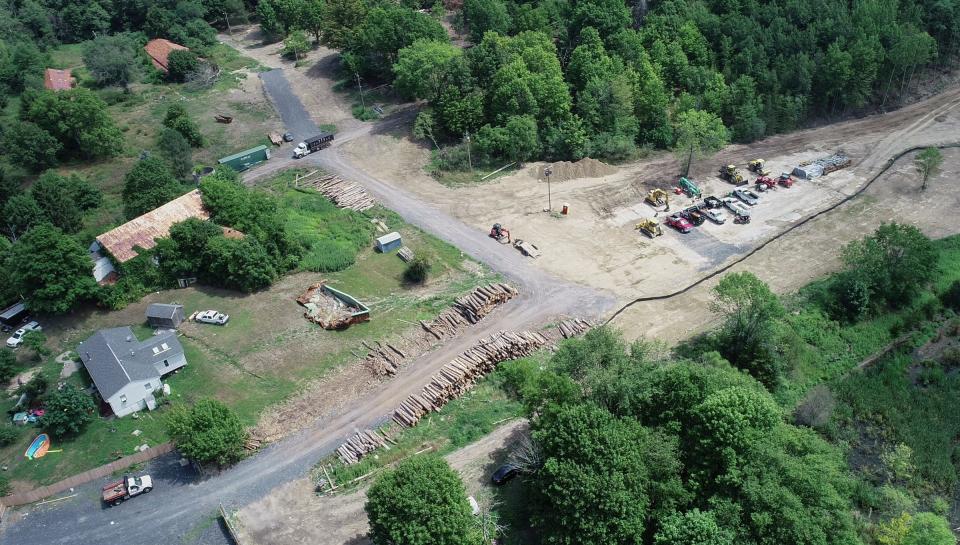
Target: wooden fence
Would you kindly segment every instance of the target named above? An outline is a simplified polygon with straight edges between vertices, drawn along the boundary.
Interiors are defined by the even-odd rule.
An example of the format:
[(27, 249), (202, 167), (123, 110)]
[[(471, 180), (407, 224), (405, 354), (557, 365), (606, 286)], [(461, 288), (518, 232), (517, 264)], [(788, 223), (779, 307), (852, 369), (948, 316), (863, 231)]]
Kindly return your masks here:
[(53, 495), (58, 494), (85, 483), (112, 475), (113, 473), (139, 463), (150, 460), (172, 451), (174, 448), (172, 443), (165, 443), (117, 460), (110, 463), (73, 476), (50, 485), (40, 487), (27, 491), (14, 494), (0, 498), (0, 514), (5, 507), (29, 504)]

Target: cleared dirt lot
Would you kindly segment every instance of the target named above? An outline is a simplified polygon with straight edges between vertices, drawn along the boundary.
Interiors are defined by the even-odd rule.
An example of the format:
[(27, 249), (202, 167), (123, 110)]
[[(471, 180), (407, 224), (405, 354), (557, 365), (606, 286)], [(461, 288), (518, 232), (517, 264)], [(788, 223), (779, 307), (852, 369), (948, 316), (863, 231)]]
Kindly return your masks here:
[[(366, 498), (366, 487), (344, 495), (318, 497), (314, 491), (314, 485), (309, 478), (302, 478), (277, 488), (268, 497), (248, 505), (236, 514), (242, 528), (242, 542), (260, 545), (358, 545), (370, 543), (365, 536), (368, 529), (364, 505)], [(469, 494), (477, 497), (487, 489), (489, 476), (506, 455), (506, 449), (527, 426), (526, 420), (518, 420), (505, 425), (478, 441), (449, 454), (445, 458), (461, 476)]]
[[(536, 265), (562, 278), (611, 291), (624, 301), (673, 291), (743, 254), (797, 222), (855, 192), (895, 154), (910, 147), (951, 142), (960, 134), (960, 89), (956, 88), (898, 111), (770, 138), (749, 146), (729, 146), (713, 158), (696, 163), (691, 175), (704, 189), (704, 195), (726, 193), (733, 188), (715, 177), (719, 164), (736, 163), (744, 170), (748, 160), (762, 156), (773, 173), (791, 170), (797, 163), (842, 151), (852, 158), (852, 166), (811, 182), (799, 182), (791, 189), (782, 189), (766, 194), (754, 211), (751, 225), (706, 225), (685, 236), (668, 229), (663, 236), (651, 241), (633, 229), (638, 218), (653, 216), (654, 210), (642, 202), (651, 187), (669, 187), (675, 183), (676, 161), (667, 154), (617, 168), (614, 174), (552, 183), (552, 198), (555, 211), (564, 203), (570, 204), (571, 215), (561, 218), (542, 212), (547, 203), (547, 187), (542, 178), (543, 163), (530, 164), (516, 173), (488, 184), (452, 189), (436, 182), (421, 170), (428, 160), (428, 150), (401, 132), (374, 134), (343, 143), (344, 151), (374, 175), (390, 180), (483, 231), (496, 221), (506, 225), (515, 236), (535, 243), (544, 251)], [(870, 190), (882, 214), (873, 209), (862, 222), (837, 214), (791, 236), (789, 256), (778, 256), (778, 261), (804, 264), (785, 273), (801, 282), (826, 269), (807, 264), (831, 261), (841, 243), (868, 230), (874, 218), (906, 220), (919, 211), (917, 220), (936, 224), (949, 208), (926, 209), (927, 205), (942, 206), (950, 191), (918, 207), (917, 181), (907, 160), (877, 186), (899, 185), (903, 190)], [(678, 209), (690, 200), (673, 196), (672, 209)], [(796, 286), (799, 282), (772, 282), (781, 290)], [(758, 258), (747, 264), (752, 270), (765, 271)], [(950, 160), (944, 167), (945, 174), (957, 171)], [(845, 238), (831, 224), (844, 224)]]

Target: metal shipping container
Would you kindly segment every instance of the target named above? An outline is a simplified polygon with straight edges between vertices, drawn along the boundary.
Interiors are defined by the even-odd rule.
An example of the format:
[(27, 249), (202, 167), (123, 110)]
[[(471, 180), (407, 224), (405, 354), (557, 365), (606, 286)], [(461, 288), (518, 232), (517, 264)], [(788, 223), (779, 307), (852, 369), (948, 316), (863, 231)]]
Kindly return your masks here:
[(267, 146), (262, 145), (219, 159), (217, 164), (228, 166), (239, 172), (246, 170), (255, 165), (270, 159), (270, 151)]

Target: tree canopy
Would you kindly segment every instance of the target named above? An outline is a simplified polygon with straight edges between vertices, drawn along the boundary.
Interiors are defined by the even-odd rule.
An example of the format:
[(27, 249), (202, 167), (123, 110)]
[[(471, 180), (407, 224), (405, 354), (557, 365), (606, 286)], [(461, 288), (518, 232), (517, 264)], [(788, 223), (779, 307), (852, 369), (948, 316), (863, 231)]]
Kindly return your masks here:
[(179, 450), (189, 458), (201, 463), (215, 463), (221, 466), (235, 462), (243, 457), (247, 433), (235, 412), (221, 402), (213, 399), (206, 398), (198, 401), (189, 408), (183, 405), (177, 405), (167, 417), (167, 426), (168, 432)]
[(11, 271), (11, 283), (17, 292), (26, 298), (31, 309), (37, 312), (66, 313), (83, 300), (92, 296), (96, 288), (96, 283), (91, 274), (91, 263), (85, 247), (49, 223), (39, 223), (31, 228), (14, 243), (7, 257), (6, 270)]
[(459, 477), (444, 460), (434, 456), (415, 456), (400, 463), (395, 468), (380, 475), (368, 491), (365, 508), (370, 524), (370, 538), (375, 545), (389, 545), (397, 543), (409, 545), (480, 545), (481, 539), (473, 520), (464, 487)]

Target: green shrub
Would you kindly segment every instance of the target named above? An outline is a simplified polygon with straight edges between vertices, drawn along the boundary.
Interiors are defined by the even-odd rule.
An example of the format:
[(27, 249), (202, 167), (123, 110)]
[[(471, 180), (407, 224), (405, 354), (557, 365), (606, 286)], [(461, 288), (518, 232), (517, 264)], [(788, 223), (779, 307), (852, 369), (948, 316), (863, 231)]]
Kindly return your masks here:
[(356, 251), (339, 242), (331, 240), (318, 240), (300, 260), (300, 268), (315, 272), (334, 272), (343, 270), (354, 264)]
[(949, 287), (940, 297), (942, 304), (947, 307), (955, 311), (960, 311), (960, 280), (955, 280)]
[(424, 255), (418, 255), (409, 263), (403, 274), (405, 280), (410, 283), (423, 284), (427, 279), (432, 266), (429, 260)]
[(16, 441), (20, 434), (18, 429), (12, 426), (8, 425), (0, 426), (0, 446), (8, 446), (12, 444)]

